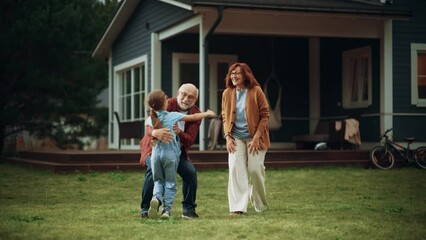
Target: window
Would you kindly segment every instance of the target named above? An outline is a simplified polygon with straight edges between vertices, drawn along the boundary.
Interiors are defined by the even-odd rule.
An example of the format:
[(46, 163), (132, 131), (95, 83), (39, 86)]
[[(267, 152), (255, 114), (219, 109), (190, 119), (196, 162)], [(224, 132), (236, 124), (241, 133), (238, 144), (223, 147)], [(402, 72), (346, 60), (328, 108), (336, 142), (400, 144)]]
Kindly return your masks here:
[(421, 107), (426, 107), (426, 44), (411, 44), (411, 100), (412, 104)]
[(343, 64), (342, 75), (342, 102), (343, 108), (349, 109), (358, 108), (363, 108), (368, 107), (371, 103), (371, 97), (372, 93), (371, 88), (372, 84), (371, 73), (372, 69), (371, 54), (371, 47), (363, 47), (361, 48), (353, 49), (345, 51), (344, 50), (342, 58)]
[[(122, 122), (133, 121), (144, 121), (146, 117), (145, 113), (146, 109), (144, 102), (146, 94), (147, 75), (146, 70), (146, 57), (144, 56), (116, 66), (114, 69), (114, 92), (113, 96), (117, 96), (113, 99), (114, 105), (112, 112), (117, 111)], [(139, 144), (139, 139), (126, 139), (122, 141), (122, 148), (129, 149), (138, 148)], [(112, 131), (118, 131), (118, 127), (116, 130), (112, 129)], [(114, 136), (118, 136), (116, 133)]]
[(139, 66), (136, 66), (126, 70), (121, 71), (119, 74), (119, 93), (118, 97), (119, 103), (119, 109), (120, 116), (122, 121), (128, 121), (141, 120), (144, 118), (144, 114), (145, 105), (143, 104), (145, 91), (144, 84), (144, 77), (143, 79), (145, 68), (144, 64)]

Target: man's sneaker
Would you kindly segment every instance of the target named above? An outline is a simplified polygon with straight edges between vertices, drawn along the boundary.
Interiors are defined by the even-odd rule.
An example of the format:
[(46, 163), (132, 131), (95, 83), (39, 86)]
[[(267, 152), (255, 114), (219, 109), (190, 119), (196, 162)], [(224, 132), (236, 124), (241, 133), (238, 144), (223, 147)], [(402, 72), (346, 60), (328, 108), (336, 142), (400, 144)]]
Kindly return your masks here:
[(143, 219), (148, 218), (148, 212), (145, 212), (141, 213), (141, 218)]
[(161, 202), (154, 196), (150, 202), (150, 207), (148, 211), (148, 217), (152, 219), (155, 218), (157, 218), (158, 212), (161, 205)]
[(187, 219), (199, 218), (199, 216), (195, 211), (192, 211), (188, 212), (183, 212), (182, 217), (182, 218)]
[(163, 210), (162, 215), (161, 214), (160, 219), (166, 220), (170, 218), (170, 214), (167, 210)]

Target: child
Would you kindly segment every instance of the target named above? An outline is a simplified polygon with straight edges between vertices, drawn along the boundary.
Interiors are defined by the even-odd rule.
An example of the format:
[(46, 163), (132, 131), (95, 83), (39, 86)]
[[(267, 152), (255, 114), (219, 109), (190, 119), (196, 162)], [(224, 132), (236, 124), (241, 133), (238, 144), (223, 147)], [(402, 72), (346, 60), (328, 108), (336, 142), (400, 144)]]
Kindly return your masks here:
[[(150, 207), (148, 213), (149, 218), (156, 218), (160, 207), (163, 202), (163, 210), (160, 217), (162, 219), (168, 219), (171, 213), (171, 209), (176, 193), (176, 176), (179, 158), (181, 151), (179, 137), (175, 134), (174, 140), (170, 143), (164, 143), (160, 141), (157, 141), (153, 148), (151, 156), (151, 162), (154, 184), (153, 198), (150, 203)], [(166, 111), (168, 102), (166, 94), (160, 90), (152, 91), (148, 96), (147, 101), (148, 106), (151, 108), (150, 117), (147, 122), (155, 129), (164, 128), (169, 128), (172, 133), (174, 133), (173, 128), (174, 123), (180, 121), (197, 121), (209, 116), (213, 117), (216, 114), (210, 110), (205, 111), (207, 112), (188, 115), (177, 112), (170, 112)]]

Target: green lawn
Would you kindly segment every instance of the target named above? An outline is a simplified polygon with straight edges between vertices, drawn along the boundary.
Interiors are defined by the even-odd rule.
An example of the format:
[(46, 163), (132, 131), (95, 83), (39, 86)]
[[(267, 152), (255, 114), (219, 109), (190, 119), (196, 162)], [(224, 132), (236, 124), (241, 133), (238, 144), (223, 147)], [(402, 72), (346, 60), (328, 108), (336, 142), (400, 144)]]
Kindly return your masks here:
[(251, 207), (246, 217), (233, 218), (228, 216), (227, 193), (227, 170), (198, 171), (199, 187), (197, 200), (200, 219), (187, 220), (181, 219), (181, 183), (179, 178), (178, 193), (170, 220), (141, 220), (139, 216), (140, 195), (143, 172), (81, 173), (58, 175), (46, 171), (23, 168), (6, 164), (0, 164), (0, 239), (208, 239), (400, 239), (426, 239), (426, 171), (411, 167), (382, 171), (374, 169), (350, 168), (298, 168), (275, 170), (267, 170), (267, 191), (270, 208), (262, 214), (255, 213)]

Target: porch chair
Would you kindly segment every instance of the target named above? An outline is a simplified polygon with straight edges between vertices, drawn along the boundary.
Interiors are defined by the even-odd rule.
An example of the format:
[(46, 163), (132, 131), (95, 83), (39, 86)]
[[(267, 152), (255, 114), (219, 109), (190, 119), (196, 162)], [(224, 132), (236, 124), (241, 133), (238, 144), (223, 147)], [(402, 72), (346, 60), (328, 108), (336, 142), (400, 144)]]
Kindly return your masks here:
[(118, 137), (119, 136), (118, 142), (119, 146), (118, 148), (120, 151), (121, 147), (121, 140), (124, 139), (131, 139), (133, 138), (141, 140), (142, 136), (143, 123), (142, 121), (122, 122), (120, 120), (119, 114), (115, 110), (114, 114), (118, 125), (119, 131)]
[(224, 139), (223, 128), (222, 123), (222, 119), (220, 116), (216, 118), (211, 118), (210, 121), (208, 132), (208, 142), (209, 150), (213, 150), (219, 147), (221, 151), (222, 149), (222, 145), (226, 143)]

